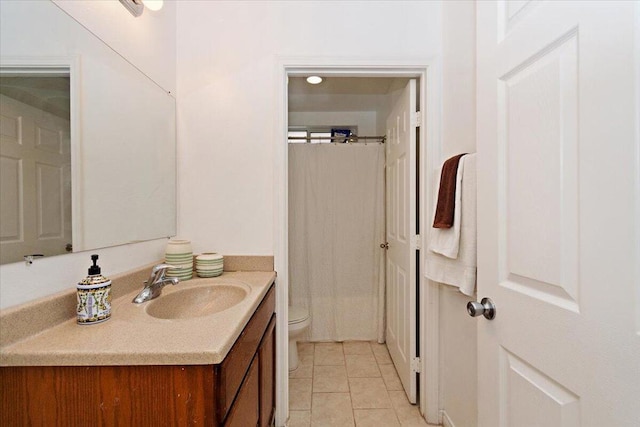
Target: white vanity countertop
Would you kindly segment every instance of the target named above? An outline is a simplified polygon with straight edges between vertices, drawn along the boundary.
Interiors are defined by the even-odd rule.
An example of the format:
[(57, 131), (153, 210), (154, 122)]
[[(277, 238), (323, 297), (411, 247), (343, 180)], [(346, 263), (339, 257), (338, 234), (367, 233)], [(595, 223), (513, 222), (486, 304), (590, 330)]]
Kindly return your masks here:
[(159, 300), (166, 294), (179, 291), (181, 287), (199, 286), (206, 283), (242, 282), (250, 288), (248, 295), (238, 304), (218, 313), (196, 318), (170, 320), (153, 318), (145, 312), (148, 303), (132, 304), (132, 299), (141, 289), (137, 289), (115, 299), (112, 304), (112, 317), (103, 323), (88, 325), (77, 325), (75, 317), (13, 343), (0, 347), (0, 366), (80, 366), (103, 365), (181, 365), (216, 364), (222, 362), (276, 278), (275, 272), (247, 271), (241, 272), (226, 272), (219, 277), (208, 279), (194, 279), (164, 288)]

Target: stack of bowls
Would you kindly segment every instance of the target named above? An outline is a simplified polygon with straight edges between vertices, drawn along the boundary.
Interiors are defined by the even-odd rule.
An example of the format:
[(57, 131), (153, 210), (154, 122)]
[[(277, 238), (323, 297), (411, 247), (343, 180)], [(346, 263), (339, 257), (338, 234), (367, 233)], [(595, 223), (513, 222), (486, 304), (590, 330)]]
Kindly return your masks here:
[(213, 277), (220, 276), (223, 271), (223, 256), (216, 253), (204, 253), (196, 256), (196, 272), (199, 277)]
[(168, 242), (165, 253), (165, 262), (178, 268), (167, 270), (166, 276), (171, 277), (176, 277), (182, 281), (191, 279), (193, 274), (193, 255), (191, 243), (189, 240), (181, 240), (175, 239)]

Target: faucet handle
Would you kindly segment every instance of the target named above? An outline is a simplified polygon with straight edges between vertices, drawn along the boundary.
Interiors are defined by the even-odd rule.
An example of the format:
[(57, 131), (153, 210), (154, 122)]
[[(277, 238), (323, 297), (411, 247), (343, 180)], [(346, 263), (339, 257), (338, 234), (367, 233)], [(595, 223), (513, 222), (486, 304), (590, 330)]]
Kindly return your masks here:
[(179, 267), (164, 263), (161, 264), (159, 264), (153, 267), (152, 272), (152, 274), (155, 274), (161, 271), (165, 271), (168, 269), (174, 269)]
[(174, 269), (178, 267), (168, 264), (162, 263), (153, 267), (151, 272), (150, 277), (146, 283), (148, 285), (152, 285), (156, 281), (160, 279), (164, 278), (165, 274), (168, 269)]

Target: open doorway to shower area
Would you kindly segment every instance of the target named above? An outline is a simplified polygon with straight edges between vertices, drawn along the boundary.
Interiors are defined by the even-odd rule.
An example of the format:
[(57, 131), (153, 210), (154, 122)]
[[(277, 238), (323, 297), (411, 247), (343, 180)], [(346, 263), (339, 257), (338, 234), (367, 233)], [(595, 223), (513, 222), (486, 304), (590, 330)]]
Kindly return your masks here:
[(293, 362), (289, 374), (289, 407), (291, 420), (323, 422), (328, 418), (337, 422), (361, 421), (376, 414), (389, 425), (413, 419), (418, 422), (422, 419), (417, 406), (419, 385), (418, 277), (420, 240), (419, 236), (420, 104), (420, 79), (403, 76), (326, 76), (321, 84), (309, 85), (305, 76), (289, 75), (287, 101), (288, 298), (289, 320), (293, 323), (292, 313), (306, 313), (310, 319), (308, 329), (297, 339), (298, 362)]

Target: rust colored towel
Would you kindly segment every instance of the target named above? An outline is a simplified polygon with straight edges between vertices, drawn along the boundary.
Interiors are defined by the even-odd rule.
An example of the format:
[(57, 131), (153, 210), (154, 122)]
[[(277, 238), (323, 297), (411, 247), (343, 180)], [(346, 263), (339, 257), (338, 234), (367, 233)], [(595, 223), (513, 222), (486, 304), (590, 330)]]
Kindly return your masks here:
[(459, 160), (463, 156), (468, 153), (464, 153), (452, 157), (444, 162), (441, 174), (436, 211), (434, 218), (433, 228), (449, 228), (453, 226), (455, 207), (456, 179)]

